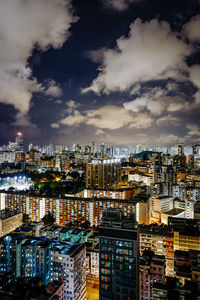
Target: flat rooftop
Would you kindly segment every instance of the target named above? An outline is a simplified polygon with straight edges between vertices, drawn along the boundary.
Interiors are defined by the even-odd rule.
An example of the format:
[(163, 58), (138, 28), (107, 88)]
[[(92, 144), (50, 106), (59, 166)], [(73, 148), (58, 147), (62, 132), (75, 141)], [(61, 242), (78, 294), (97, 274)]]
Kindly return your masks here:
[(7, 241), (8, 242), (19, 243), (19, 244), (23, 242), (23, 246), (32, 247), (33, 245), (37, 245), (39, 247), (48, 247), (49, 245), (50, 249), (52, 249), (57, 251), (62, 254), (70, 255), (70, 256), (74, 257), (79, 250), (79, 249), (84, 248), (84, 245), (81, 245), (77, 243), (72, 242), (60, 241), (52, 239), (42, 238), (44, 237), (38, 237), (28, 236), (18, 233), (12, 233), (0, 238), (0, 244), (3, 240), (3, 242)]

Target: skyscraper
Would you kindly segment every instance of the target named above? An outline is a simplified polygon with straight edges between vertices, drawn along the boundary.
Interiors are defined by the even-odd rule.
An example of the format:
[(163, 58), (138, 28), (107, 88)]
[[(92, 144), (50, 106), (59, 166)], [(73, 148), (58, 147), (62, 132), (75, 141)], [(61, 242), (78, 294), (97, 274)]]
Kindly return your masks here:
[(120, 299), (118, 300), (127, 299), (132, 300), (137, 299), (138, 295), (138, 253), (137, 230), (137, 223), (134, 221), (133, 216), (128, 218), (124, 216), (122, 211), (114, 209), (109, 209), (104, 211), (102, 224), (99, 228), (100, 247), (99, 264), (99, 299), (103, 300)]
[(16, 138), (17, 149), (19, 152), (23, 152), (23, 137), (21, 132), (18, 132)]
[(89, 188), (117, 188), (121, 180), (121, 164), (119, 160), (117, 158), (116, 160), (112, 159), (113, 160), (94, 161), (91, 163), (86, 164), (86, 187)]

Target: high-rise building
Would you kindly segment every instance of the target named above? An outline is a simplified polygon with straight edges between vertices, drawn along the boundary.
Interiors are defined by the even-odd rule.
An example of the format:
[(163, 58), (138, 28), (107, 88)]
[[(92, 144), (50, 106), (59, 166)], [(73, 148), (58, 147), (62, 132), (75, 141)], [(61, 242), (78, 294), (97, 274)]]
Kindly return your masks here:
[(167, 226), (159, 226), (155, 224), (152, 224), (147, 226), (143, 225), (140, 226), (140, 234), (139, 232), (140, 238), (139, 237), (140, 247), (140, 256), (142, 256), (144, 251), (146, 250), (150, 250), (154, 252), (155, 254), (159, 255), (163, 255), (165, 256), (166, 264), (165, 273), (166, 271), (166, 276), (174, 276), (174, 238), (172, 229)]
[(23, 152), (23, 137), (21, 132), (18, 132), (16, 138), (17, 149), (19, 152)]
[(178, 156), (183, 156), (184, 154), (184, 144), (179, 144), (178, 147)]
[(24, 236), (20, 234), (13, 233), (0, 238), (0, 272), (3, 273), (11, 272), (16, 277), (21, 277), (32, 278), (37, 277), (41, 278), (44, 284), (51, 282), (60, 280), (64, 282), (64, 291), (65, 299), (78, 300), (84, 299), (86, 290), (86, 276), (85, 278), (86, 267), (85, 263), (86, 257), (86, 253), (85, 246), (79, 244), (64, 242), (29, 236)]
[(99, 300), (122, 299), (127, 299), (132, 300), (137, 299), (138, 295), (138, 246), (137, 223), (134, 221), (133, 216), (128, 218), (123, 216), (123, 212), (115, 209), (109, 209), (104, 212), (102, 224), (99, 228), (99, 241), (100, 245), (99, 262)]
[(162, 283), (155, 282), (153, 285), (152, 299), (154, 300), (163, 299), (161, 300), (176, 299), (188, 300), (193, 299), (199, 299), (199, 294), (197, 284), (197, 282), (190, 281), (186, 281), (185, 285), (180, 284), (179, 280), (176, 278), (172, 278), (168, 277), (167, 279), (166, 277), (166, 281), (164, 284)]
[(114, 188), (118, 187), (121, 180), (121, 164), (119, 159), (113, 159), (111, 160), (95, 161), (86, 165), (86, 188), (91, 188), (89, 189), (98, 188)]
[(153, 283), (155, 282), (164, 283), (165, 281), (165, 256), (159, 255), (155, 255), (154, 252), (150, 251), (144, 251), (143, 255), (140, 257), (139, 268), (139, 299), (142, 300), (147, 300), (152, 299), (152, 291)]
[(174, 242), (174, 251), (177, 250), (187, 251), (192, 250), (200, 250), (200, 220), (196, 219), (179, 218), (175, 218), (169, 217), (168, 219), (168, 223), (171, 228), (173, 228)]
[(84, 222), (89, 220), (91, 225), (100, 225), (102, 218), (102, 213), (105, 208), (115, 208), (123, 210), (124, 214), (128, 216), (130, 214), (135, 214), (136, 208), (136, 201), (133, 199), (128, 200), (122, 199), (90, 198), (73, 197), (55, 198), (41, 196), (24, 193), (0, 192), (0, 209), (9, 208), (13, 210), (17, 207), (21, 209), (22, 213), (28, 214), (31, 220), (39, 222), (43, 216), (49, 212), (54, 215), (57, 224), (61, 225), (65, 225), (69, 222), (73, 222), (76, 221), (80, 222)]

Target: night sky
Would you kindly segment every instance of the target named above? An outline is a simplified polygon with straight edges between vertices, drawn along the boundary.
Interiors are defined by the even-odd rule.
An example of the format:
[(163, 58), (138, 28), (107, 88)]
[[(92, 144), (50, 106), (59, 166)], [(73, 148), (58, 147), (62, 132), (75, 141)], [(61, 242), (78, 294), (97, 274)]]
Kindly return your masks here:
[(0, 145), (13, 140), (17, 131), (22, 130), (26, 143), (47, 144), (70, 144), (75, 143), (86, 144), (94, 141), (98, 143), (104, 142), (110, 145), (126, 145), (143, 144), (172, 145), (182, 142), (186, 144), (199, 142), (200, 129), (200, 0), (194, 0), (28, 0), (1, 0), (0, 5)]

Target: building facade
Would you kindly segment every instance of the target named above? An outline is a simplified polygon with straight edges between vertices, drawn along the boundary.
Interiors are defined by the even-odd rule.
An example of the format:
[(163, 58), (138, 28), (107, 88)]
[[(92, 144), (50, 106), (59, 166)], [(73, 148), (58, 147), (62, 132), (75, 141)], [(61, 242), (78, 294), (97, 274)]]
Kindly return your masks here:
[(86, 251), (84, 245), (77, 244), (46, 239), (44, 238), (31, 237), (13, 233), (0, 238), (0, 272), (3, 273), (11, 272), (16, 277), (20, 277), (33, 278), (40, 277), (45, 285), (51, 282), (62, 280), (64, 283), (64, 291), (65, 299), (76, 300), (84, 299), (86, 290), (86, 275), (85, 277), (86, 267), (85, 263), (86, 257)]
[(69, 197), (58, 199), (60, 198), (49, 198), (42, 196), (35, 196), (29, 195), (25, 193), (18, 193), (0, 192), (0, 209), (5, 208), (9, 208), (13, 210), (19, 208), (23, 213), (28, 214), (31, 220), (38, 222), (49, 212), (55, 217), (56, 223), (63, 226), (70, 222), (76, 221), (81, 222), (89, 221), (91, 225), (100, 225), (102, 218), (102, 213), (105, 208), (115, 208), (123, 210), (125, 215), (134, 214), (136, 210), (136, 202), (133, 200), (128, 200), (93, 198), (89, 198)]
[(127, 299), (132, 300), (137, 299), (138, 295), (138, 255), (137, 226), (133, 219), (124, 218), (122, 212), (115, 210), (107, 210), (103, 217), (103, 221), (99, 229), (99, 241), (100, 245), (99, 262), (99, 300), (120, 299), (118, 300)]

